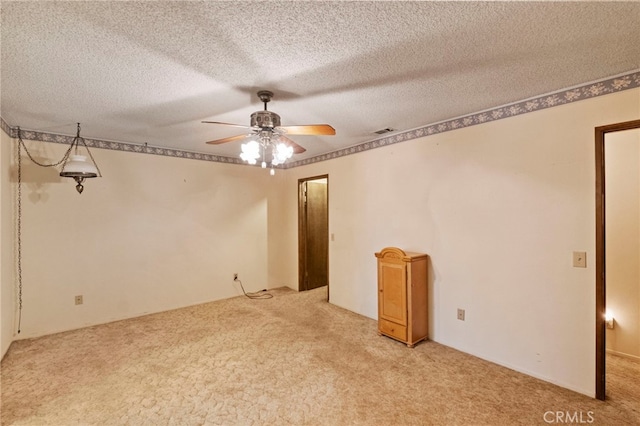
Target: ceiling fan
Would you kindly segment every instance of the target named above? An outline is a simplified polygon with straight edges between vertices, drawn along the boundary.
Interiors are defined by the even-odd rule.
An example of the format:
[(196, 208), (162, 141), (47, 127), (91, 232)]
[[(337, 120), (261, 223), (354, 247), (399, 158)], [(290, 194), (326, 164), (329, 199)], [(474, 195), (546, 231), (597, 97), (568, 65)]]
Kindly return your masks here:
[(262, 90), (257, 92), (259, 98), (264, 104), (264, 110), (255, 112), (251, 115), (250, 126), (213, 121), (202, 121), (202, 123), (215, 124), (244, 128), (250, 130), (250, 133), (209, 141), (205, 143), (216, 145), (246, 139), (247, 143), (243, 144), (241, 158), (251, 164), (255, 164), (260, 155), (260, 149), (262, 149), (263, 167), (267, 167), (264, 159), (266, 151), (271, 147), (272, 157), (271, 165), (274, 166), (282, 163), (294, 153), (299, 154), (307, 150), (286, 136), (289, 135), (335, 135), (335, 129), (327, 124), (281, 126), (280, 116), (274, 112), (267, 110), (267, 104), (274, 95), (272, 91)]

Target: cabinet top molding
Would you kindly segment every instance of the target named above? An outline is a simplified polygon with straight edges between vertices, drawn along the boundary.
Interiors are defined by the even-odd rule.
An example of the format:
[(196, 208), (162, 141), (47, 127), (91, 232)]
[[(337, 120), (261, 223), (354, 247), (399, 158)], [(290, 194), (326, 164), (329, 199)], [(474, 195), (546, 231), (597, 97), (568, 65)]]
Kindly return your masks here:
[(418, 258), (428, 257), (428, 255), (423, 253), (410, 252), (406, 252), (399, 248), (395, 247), (386, 247), (379, 252), (374, 254), (378, 258), (394, 258), (399, 259), (405, 261), (410, 261), (414, 260)]

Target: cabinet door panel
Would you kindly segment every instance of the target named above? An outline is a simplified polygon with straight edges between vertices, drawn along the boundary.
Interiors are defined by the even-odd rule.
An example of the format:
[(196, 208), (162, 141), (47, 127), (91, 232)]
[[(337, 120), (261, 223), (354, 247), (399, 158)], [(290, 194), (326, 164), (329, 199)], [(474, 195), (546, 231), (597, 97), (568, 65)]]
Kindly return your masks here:
[(406, 282), (406, 266), (402, 263), (380, 262), (379, 278), (380, 304), (380, 315), (383, 319), (407, 326)]

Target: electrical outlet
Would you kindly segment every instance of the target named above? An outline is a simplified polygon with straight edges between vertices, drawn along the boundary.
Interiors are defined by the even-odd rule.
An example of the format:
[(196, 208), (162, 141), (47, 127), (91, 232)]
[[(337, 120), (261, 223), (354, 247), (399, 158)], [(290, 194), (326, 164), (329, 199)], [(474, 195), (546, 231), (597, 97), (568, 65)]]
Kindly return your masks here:
[(608, 329), (614, 329), (614, 319), (612, 318), (605, 320), (607, 330)]
[(75, 305), (82, 305), (83, 303), (83, 297), (82, 295), (78, 295), (76, 296), (75, 297)]
[(457, 319), (463, 321), (465, 320), (465, 310), (463, 309), (457, 309)]
[(234, 273), (233, 280), (236, 281), (238, 280), (238, 273)]

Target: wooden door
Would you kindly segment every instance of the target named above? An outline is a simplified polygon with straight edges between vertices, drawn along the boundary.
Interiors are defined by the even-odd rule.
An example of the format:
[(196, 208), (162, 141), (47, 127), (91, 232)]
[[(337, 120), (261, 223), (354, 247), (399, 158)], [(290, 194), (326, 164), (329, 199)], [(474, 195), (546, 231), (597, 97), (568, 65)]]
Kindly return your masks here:
[(300, 207), (299, 211), (300, 219), (299, 240), (300, 244), (299, 263), (299, 290), (304, 291), (328, 285), (328, 177), (312, 178), (300, 181)]

